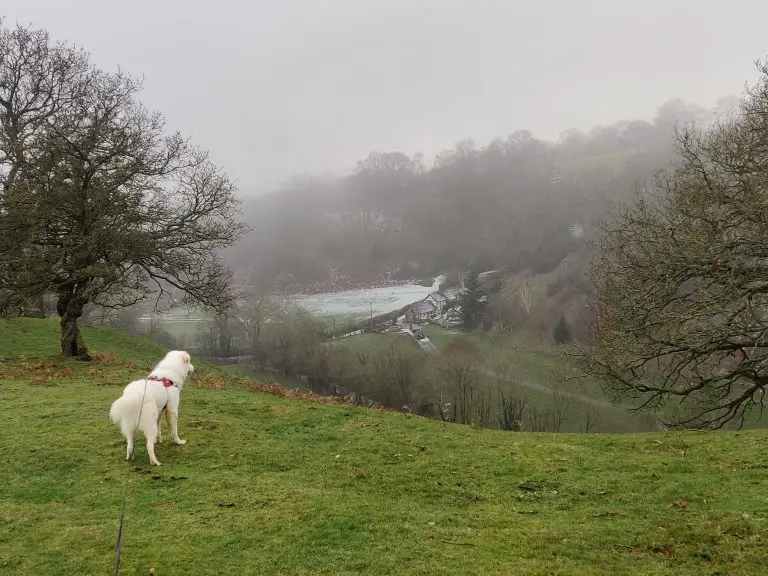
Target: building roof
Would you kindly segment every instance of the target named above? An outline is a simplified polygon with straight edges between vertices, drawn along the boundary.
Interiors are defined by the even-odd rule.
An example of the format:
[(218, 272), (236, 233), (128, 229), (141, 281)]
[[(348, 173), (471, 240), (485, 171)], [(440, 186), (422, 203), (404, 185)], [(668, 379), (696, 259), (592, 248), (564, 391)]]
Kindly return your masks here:
[(443, 290), (442, 295), (448, 300), (455, 300), (459, 297), (460, 291), (458, 287), (451, 287)]
[(440, 292), (436, 292), (429, 295), (428, 298), (432, 298), (435, 302), (439, 303), (443, 303), (447, 302), (447, 298), (442, 294), (438, 293)]
[(420, 314), (426, 314), (431, 313), (436, 311), (436, 307), (426, 300), (423, 300), (413, 305), (414, 311)]

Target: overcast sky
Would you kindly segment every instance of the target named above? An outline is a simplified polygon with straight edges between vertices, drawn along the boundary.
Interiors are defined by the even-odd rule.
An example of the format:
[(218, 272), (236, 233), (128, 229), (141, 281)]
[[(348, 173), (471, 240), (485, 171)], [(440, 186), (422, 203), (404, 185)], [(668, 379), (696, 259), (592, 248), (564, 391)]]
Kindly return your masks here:
[(243, 194), (259, 192), (296, 173), (340, 172), (373, 150), (423, 151), (428, 158), (462, 138), (473, 138), (478, 145), (525, 127), (541, 138), (555, 139), (567, 127), (586, 128), (623, 119), (652, 119), (659, 105), (674, 96), (708, 107), (720, 96), (742, 92), (744, 83), (756, 79), (753, 61), (768, 55), (768, 0), (391, 0), (1, 0), (0, 12), (9, 24), (18, 22), (47, 28), (55, 39), (72, 41), (86, 48), (100, 67), (146, 75), (144, 103), (166, 114), (171, 126), (191, 136), (239, 181)]

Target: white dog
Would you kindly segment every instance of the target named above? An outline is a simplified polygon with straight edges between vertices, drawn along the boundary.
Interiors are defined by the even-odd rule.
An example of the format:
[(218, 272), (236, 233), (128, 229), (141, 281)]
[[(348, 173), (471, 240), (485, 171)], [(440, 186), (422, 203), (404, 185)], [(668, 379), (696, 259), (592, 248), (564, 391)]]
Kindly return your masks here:
[(161, 442), (160, 418), (165, 411), (174, 442), (181, 445), (187, 442), (178, 436), (178, 414), (180, 402), (180, 394), (184, 381), (194, 369), (189, 354), (183, 351), (170, 351), (157, 365), (146, 379), (134, 381), (126, 386), (122, 396), (113, 403), (109, 413), (112, 421), (120, 426), (122, 434), (127, 440), (126, 460), (131, 459), (133, 454), (135, 432), (141, 429), (146, 439), (150, 465), (161, 466), (154, 453), (154, 441)]

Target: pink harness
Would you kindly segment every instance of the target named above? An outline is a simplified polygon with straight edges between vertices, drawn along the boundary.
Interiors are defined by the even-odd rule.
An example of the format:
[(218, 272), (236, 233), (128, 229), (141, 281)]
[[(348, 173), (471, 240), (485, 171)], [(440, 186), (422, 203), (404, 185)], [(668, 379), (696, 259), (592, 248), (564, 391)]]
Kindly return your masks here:
[(169, 379), (165, 377), (159, 378), (155, 376), (150, 376), (146, 379), (149, 381), (154, 381), (161, 382), (165, 388), (169, 388), (175, 386), (174, 382)]

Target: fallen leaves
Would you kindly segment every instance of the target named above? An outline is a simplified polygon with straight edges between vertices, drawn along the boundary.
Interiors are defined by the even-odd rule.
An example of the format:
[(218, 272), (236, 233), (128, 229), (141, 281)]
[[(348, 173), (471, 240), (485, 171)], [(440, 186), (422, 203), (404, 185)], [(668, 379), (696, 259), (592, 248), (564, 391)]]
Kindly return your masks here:
[(218, 374), (213, 372), (209, 372), (194, 378), (195, 386), (199, 388), (212, 389), (227, 389), (228, 385), (227, 380)]
[(72, 378), (85, 374), (103, 383), (113, 384), (112, 377), (118, 370), (129, 369), (141, 369), (131, 362), (118, 359), (113, 353), (94, 352), (91, 361), (74, 363), (66, 360), (48, 360), (32, 359), (22, 356), (13, 361), (0, 363), (0, 379), (10, 379), (27, 380), (30, 384), (37, 385), (48, 383), (60, 379)]
[(113, 352), (95, 352), (90, 355), (93, 357), (92, 364), (96, 364), (107, 365), (113, 368), (140, 370), (144, 371), (148, 369), (147, 367), (137, 365), (133, 362), (119, 359)]
[(252, 391), (271, 395), (286, 398), (305, 400), (326, 404), (351, 406), (355, 405), (352, 401), (345, 397), (322, 396), (309, 392), (288, 389), (273, 381), (266, 384), (255, 380), (248, 380), (247, 385)]
[(17, 362), (0, 364), (0, 379), (7, 379), (26, 380), (31, 384), (41, 384), (61, 378), (70, 378), (76, 375), (75, 371), (69, 366), (62, 366), (52, 361), (31, 361), (22, 357)]

